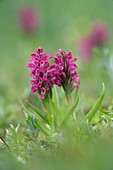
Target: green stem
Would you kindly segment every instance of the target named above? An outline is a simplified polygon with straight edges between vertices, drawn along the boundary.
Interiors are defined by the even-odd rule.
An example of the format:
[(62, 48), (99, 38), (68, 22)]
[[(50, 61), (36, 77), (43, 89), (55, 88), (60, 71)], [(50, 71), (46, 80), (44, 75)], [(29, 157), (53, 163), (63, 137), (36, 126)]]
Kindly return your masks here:
[(71, 99), (71, 95), (65, 92), (67, 101), (69, 105), (69, 107), (72, 103)]
[(47, 98), (43, 100), (43, 104), (47, 112), (48, 122), (49, 120), (49, 125), (51, 129), (51, 132), (54, 133), (54, 128), (55, 130), (54, 123), (54, 115), (52, 106), (50, 97), (48, 96)]

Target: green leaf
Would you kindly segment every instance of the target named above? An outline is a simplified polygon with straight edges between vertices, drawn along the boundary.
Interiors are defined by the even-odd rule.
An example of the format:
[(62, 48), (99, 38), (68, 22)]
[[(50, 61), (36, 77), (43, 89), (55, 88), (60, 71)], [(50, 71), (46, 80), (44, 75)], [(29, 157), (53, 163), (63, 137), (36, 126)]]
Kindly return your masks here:
[(45, 99), (43, 100), (43, 104), (47, 112), (48, 122), (49, 120), (49, 125), (51, 128), (53, 132), (54, 130), (54, 126), (55, 122), (54, 121), (55, 117), (52, 106), (52, 101), (50, 95), (47, 95)]
[(47, 124), (48, 122), (48, 120), (46, 116), (37, 108), (33, 105), (27, 100), (26, 100), (30, 108), (36, 112)]
[(60, 118), (61, 120), (63, 117), (62, 112), (57, 106), (54, 102), (52, 102), (52, 106), (54, 110), (58, 115)]
[(56, 87), (54, 85), (54, 92), (55, 102), (58, 108), (59, 107), (60, 109), (60, 103), (59, 98)]
[(100, 96), (97, 101), (93, 107), (85, 117), (83, 121), (83, 122), (87, 122), (85, 121), (88, 120), (90, 122), (95, 114), (99, 108), (104, 98), (105, 92), (105, 86), (103, 82), (102, 84), (102, 92)]
[(34, 128), (34, 116), (32, 116), (32, 125)]
[(100, 107), (100, 111), (105, 114), (107, 114), (107, 115), (111, 113), (111, 111), (104, 110), (101, 108)]
[(69, 121), (69, 118), (74, 112), (77, 106), (79, 101), (79, 97), (78, 97), (75, 103), (71, 108), (64, 118), (64, 120), (62, 122), (61, 126), (63, 126), (67, 121), (68, 119)]
[[(41, 121), (36, 118), (36, 116), (34, 116), (34, 121), (37, 126), (40, 127), (41, 130), (48, 135), (50, 135), (50, 131)], [(31, 120), (32, 123), (33, 118), (32, 120), (32, 115), (33, 115), (23, 104), (21, 100), (19, 98), (19, 101), (24, 110), (27, 114), (28, 115), (28, 119)]]
[[(50, 135), (50, 130), (39, 120), (35, 117), (34, 116), (34, 120), (33, 120), (35, 124), (36, 125), (45, 133), (48, 135)], [(30, 120), (32, 124), (32, 116), (33, 115), (28, 115), (28, 120)], [(27, 113), (27, 112), (26, 111), (26, 113)]]
[(24, 110), (25, 113), (27, 113), (27, 115), (31, 115), (32, 116), (33, 115), (24, 105), (20, 99), (19, 97), (19, 101), (21, 105)]
[(49, 115), (49, 117), (50, 123), (49, 123), (52, 130), (54, 133), (54, 122), (55, 124), (54, 119), (55, 119), (52, 105), (52, 101), (51, 101), (50, 97), (48, 97), (49, 107), (49, 111), (48, 109)]
[(27, 119), (29, 120), (26, 120), (26, 122), (31, 132), (35, 131), (34, 130), (34, 126), (32, 124), (31, 120)]
[(38, 127), (40, 127), (41, 130), (48, 135), (52, 134), (51, 133), (51, 130), (46, 127), (41, 121), (35, 118), (34, 117), (34, 121)]

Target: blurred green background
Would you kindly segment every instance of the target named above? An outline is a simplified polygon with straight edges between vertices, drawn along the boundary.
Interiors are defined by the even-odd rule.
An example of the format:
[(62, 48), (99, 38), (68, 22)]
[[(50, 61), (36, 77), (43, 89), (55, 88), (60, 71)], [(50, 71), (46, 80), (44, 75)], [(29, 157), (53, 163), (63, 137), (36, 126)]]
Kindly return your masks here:
[[(110, 78), (108, 73), (102, 65), (102, 59), (97, 57), (92, 60), (87, 62), (83, 61), (79, 54), (78, 45), (80, 38), (87, 34), (92, 23), (98, 21), (106, 22), (111, 31), (111, 34), (109, 42), (106, 47), (110, 49), (111, 57), (112, 55), (112, 48), (113, 40), (112, 36), (113, 24), (113, 0), (47, 0), (0, 0), (0, 135), (5, 134), (5, 129), (8, 128), (10, 123), (15, 124), (21, 123), (22, 128), (26, 128), (25, 119), (20, 113), (21, 109), (14, 103), (18, 101), (18, 96), (22, 96), (24, 93), (26, 88), (30, 88), (30, 71), (27, 67), (31, 54), (37, 47), (42, 46), (45, 52), (55, 54), (59, 48), (63, 48), (67, 51), (73, 51), (73, 55), (79, 58), (77, 62), (79, 66), (78, 72), (80, 73), (81, 77), (80, 100), (80, 108), (85, 107), (86, 110), (94, 104), (101, 92), (101, 83), (104, 82), (106, 87), (106, 96), (104, 100), (105, 106), (112, 104), (113, 91), (111, 87), (113, 82)], [(113, 152), (112, 139), (106, 139), (106, 131), (104, 132), (105, 138), (95, 142), (96, 144), (93, 143), (81, 144), (68, 145), (69, 143), (63, 146), (61, 150), (56, 151), (55, 157), (51, 156), (47, 158), (48, 153), (40, 154), (39, 150), (34, 151), (33, 159), (33, 163), (31, 159), (24, 167), (18, 157), (18, 154), (14, 160), (10, 156), (9, 152), (8, 159), (4, 153), (4, 149), (0, 157), (0, 170), (4, 170), (8, 169), (12, 170), (16, 168), (21, 169), (37, 169), (38, 166), (41, 169), (70, 169), (72, 164), (72, 169), (99, 169), (112, 170), (113, 168), (112, 162)], [(35, 34), (28, 35), (22, 31), (19, 19), (19, 12), (21, 8), (30, 6), (38, 11), (40, 19), (40, 24)], [(29, 151), (29, 155), (27, 155), (25, 149), (22, 155), (31, 156), (31, 151)], [(26, 150), (30, 150), (26, 143)], [(23, 130), (21, 134), (25, 134)], [(109, 136), (113, 136), (113, 134)]]
[[(87, 64), (79, 61), (81, 60), (77, 47), (79, 39), (88, 32), (89, 27), (90, 23), (98, 20), (106, 22), (110, 28), (112, 32), (113, 24), (113, 0), (83, 0), (69, 0), (71, 1), (63, 0), (56, 0), (58, 1), (50, 0), (15, 0), (17, 1), (11, 0), (0, 0), (0, 74), (0, 97), (4, 97), (8, 98), (12, 100), (16, 100), (18, 95), (22, 95), (26, 87), (30, 86), (29, 79), (29, 72), (30, 72), (27, 68), (27, 64), (29, 61), (31, 53), (39, 46), (42, 46), (47, 53), (51, 53), (55, 54), (59, 48), (63, 48), (67, 51), (73, 50), (73, 56), (78, 56), (79, 73), (81, 73), (81, 93), (83, 94), (87, 89), (87, 94), (93, 93), (92, 90), (93, 88), (95, 97), (100, 92), (101, 86), (101, 82), (105, 80), (100, 79), (98, 71), (96, 75), (94, 69), (98, 70), (94, 60), (93, 67), (93, 71), (90, 70), (92, 67), (91, 61)], [(22, 7), (26, 7), (30, 6), (34, 8), (38, 11), (40, 18), (40, 24), (35, 35), (31, 35), (29, 36), (22, 31), (19, 21), (19, 11)], [(111, 35), (110, 40), (109, 47), (112, 51), (112, 34)]]

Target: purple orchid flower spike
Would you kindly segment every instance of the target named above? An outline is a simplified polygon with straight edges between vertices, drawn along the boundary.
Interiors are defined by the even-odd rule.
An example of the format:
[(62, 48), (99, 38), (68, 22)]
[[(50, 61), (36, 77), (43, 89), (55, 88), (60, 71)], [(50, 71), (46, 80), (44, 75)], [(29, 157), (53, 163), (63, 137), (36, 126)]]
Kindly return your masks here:
[(60, 86), (60, 87), (62, 86), (67, 96), (69, 96), (74, 89), (79, 89), (80, 85), (80, 80), (79, 82), (80, 76), (76, 71), (76, 70), (78, 67), (75, 63), (75, 62), (77, 59), (72, 56), (72, 52), (70, 52), (66, 53), (63, 49), (60, 49), (60, 54), (57, 53), (54, 59), (54, 63), (52, 64), (48, 61), (53, 57), (52, 54), (48, 54), (44, 53), (43, 49), (39, 47), (36, 51), (36, 53), (32, 53), (30, 63), (29, 61), (28, 68), (32, 69), (30, 74), (33, 78), (34, 79), (30, 80), (32, 84), (31, 91), (34, 93), (39, 93), (41, 99), (45, 99), (49, 94), (50, 98), (52, 95), (52, 89), (54, 85)]
[(51, 91), (54, 84), (54, 77), (52, 76), (52, 72), (51, 65), (49, 61), (50, 58), (52, 58), (52, 54), (48, 54), (44, 53), (42, 48), (38, 47), (40, 48), (36, 49), (36, 53), (32, 53), (30, 63), (29, 61), (28, 68), (32, 69), (30, 74), (33, 78), (34, 79), (30, 80), (32, 84), (31, 90), (33, 93), (37, 93), (37, 91), (40, 95), (40, 98), (43, 99), (47, 96), (48, 92), (50, 94), (53, 92)]
[(20, 22), (22, 28), (25, 33), (30, 34), (35, 33), (37, 29), (39, 26), (39, 16), (36, 10), (30, 7), (25, 7), (21, 9), (20, 12), (19, 16)]
[(71, 51), (67, 53), (62, 49), (60, 49), (60, 54), (57, 53), (54, 60), (54, 66), (56, 70), (56, 75), (57, 75), (55, 80), (55, 84), (59, 86), (62, 86), (66, 94), (66, 95), (68, 99), (68, 95), (69, 97), (71, 93), (75, 88), (78, 89), (79, 89), (80, 85), (80, 80), (79, 82), (80, 76), (77, 72), (76, 70), (78, 67), (75, 63), (75, 62), (77, 59), (72, 56), (72, 52)]
[(91, 32), (85, 37), (81, 40), (79, 47), (80, 52), (82, 57), (84, 57), (85, 60), (90, 59), (92, 58), (93, 54), (93, 49), (96, 48), (100, 49), (104, 47), (105, 43), (108, 42), (109, 38), (110, 32), (109, 28), (107, 27), (108, 26), (100, 22), (93, 24), (92, 29), (91, 27)]

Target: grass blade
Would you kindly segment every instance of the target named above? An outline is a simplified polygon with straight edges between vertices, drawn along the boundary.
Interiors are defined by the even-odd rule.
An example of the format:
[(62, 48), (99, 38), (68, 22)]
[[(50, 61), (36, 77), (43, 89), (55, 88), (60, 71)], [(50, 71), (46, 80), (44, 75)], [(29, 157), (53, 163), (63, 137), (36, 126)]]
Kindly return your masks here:
[(50, 135), (50, 131), (52, 130), (50, 130), (45, 126), (47, 125), (45, 125), (39, 120), (35, 118), (34, 117), (34, 121), (37, 126), (38, 124), (38, 128), (39, 126), (41, 130), (48, 135)]
[[(34, 121), (35, 125), (37, 125), (42, 131), (48, 135), (50, 135), (50, 130), (45, 126), (47, 125), (45, 125), (39, 120), (35, 117), (34, 116)], [(32, 120), (32, 116), (30, 114), (29, 116), (29, 120), (31, 121)]]
[(20, 106), (21, 105), (24, 110), (25, 114), (26, 112), (27, 114), (32, 116), (33, 115), (24, 105), (20, 99), (19, 97)]
[(100, 96), (97, 101), (93, 107), (86, 116), (83, 121), (84, 122), (87, 120), (90, 122), (95, 114), (99, 108), (104, 98), (105, 92), (105, 86), (103, 82), (102, 84), (102, 92)]
[(109, 115), (112, 111), (110, 111), (104, 110), (100, 108), (100, 112), (104, 113), (105, 114)]
[(27, 100), (26, 100), (30, 108), (36, 112), (47, 124), (48, 122), (48, 120), (46, 116), (38, 109)]
[(58, 108), (59, 107), (60, 109), (60, 103), (58, 93), (56, 87), (54, 87), (54, 91), (56, 102), (55, 102)]
[(69, 118), (74, 112), (78, 104), (79, 100), (79, 98), (77, 98), (77, 100), (73, 106), (71, 108), (67, 114), (64, 118), (64, 120), (62, 122), (61, 126), (63, 126), (67, 121), (68, 119), (69, 121)]
[(50, 131), (41, 121), (36, 118), (37, 117), (33, 115), (24, 105), (20, 99), (19, 100), (19, 101), (24, 110), (24, 111), (28, 116), (28, 118), (31, 122), (32, 120), (32, 114), (34, 117), (34, 121), (37, 126), (40, 127), (41, 130), (48, 135), (50, 135)]
[(52, 106), (54, 110), (58, 115), (62, 120), (62, 112), (61, 111), (54, 102), (52, 102)]

